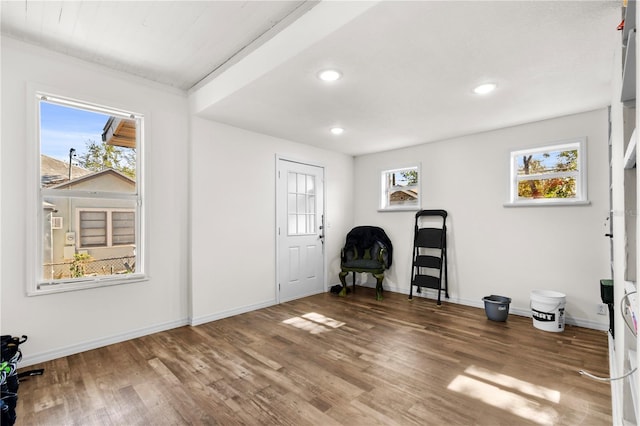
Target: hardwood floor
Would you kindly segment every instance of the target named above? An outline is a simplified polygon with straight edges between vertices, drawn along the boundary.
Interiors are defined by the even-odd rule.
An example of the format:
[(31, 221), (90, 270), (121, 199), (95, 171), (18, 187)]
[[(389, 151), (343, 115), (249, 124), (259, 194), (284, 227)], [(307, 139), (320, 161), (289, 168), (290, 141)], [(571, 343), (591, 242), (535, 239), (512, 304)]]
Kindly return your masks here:
[(577, 374), (581, 368), (601, 376), (608, 376), (607, 333), (566, 325), (564, 333), (550, 333), (533, 328), (531, 319), (510, 315), (506, 323), (487, 320), (484, 310), (444, 302), (440, 308), (431, 300), (416, 298), (410, 303), (405, 295), (386, 292), (384, 301), (376, 302), (373, 289), (358, 287), (355, 294), (342, 298), (326, 293), (194, 327), (183, 327), (28, 367), (45, 369), (44, 375), (21, 380), (18, 402), (18, 425), (176, 425), (188, 424), (258, 425), (475, 425), (611, 425), (610, 384), (592, 381)]

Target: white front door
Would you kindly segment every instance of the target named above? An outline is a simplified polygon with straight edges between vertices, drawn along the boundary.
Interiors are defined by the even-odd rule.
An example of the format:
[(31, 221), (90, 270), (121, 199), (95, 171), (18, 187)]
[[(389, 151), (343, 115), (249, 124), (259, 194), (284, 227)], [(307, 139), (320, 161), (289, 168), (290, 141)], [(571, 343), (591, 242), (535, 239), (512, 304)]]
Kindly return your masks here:
[(282, 302), (320, 293), (325, 291), (324, 278), (324, 248), (323, 233), (324, 191), (323, 187), (324, 175), (324, 168), (282, 159), (278, 159), (277, 184), (277, 200), (278, 290), (278, 301)]

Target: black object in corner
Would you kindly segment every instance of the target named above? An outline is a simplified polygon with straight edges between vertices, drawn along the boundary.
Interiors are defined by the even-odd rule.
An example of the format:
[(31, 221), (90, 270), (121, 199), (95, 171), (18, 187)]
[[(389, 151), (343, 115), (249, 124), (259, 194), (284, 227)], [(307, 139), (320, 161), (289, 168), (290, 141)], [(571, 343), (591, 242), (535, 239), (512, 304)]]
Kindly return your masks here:
[(446, 237), (447, 230), (446, 225), (447, 212), (443, 210), (421, 210), (415, 214), (414, 239), (413, 256), (410, 291), (409, 300), (413, 295), (413, 287), (417, 286), (417, 293), (421, 293), (421, 288), (429, 288), (438, 290), (437, 304), (441, 306), (441, 292), (445, 291), (445, 296), (448, 300), (447, 248)]

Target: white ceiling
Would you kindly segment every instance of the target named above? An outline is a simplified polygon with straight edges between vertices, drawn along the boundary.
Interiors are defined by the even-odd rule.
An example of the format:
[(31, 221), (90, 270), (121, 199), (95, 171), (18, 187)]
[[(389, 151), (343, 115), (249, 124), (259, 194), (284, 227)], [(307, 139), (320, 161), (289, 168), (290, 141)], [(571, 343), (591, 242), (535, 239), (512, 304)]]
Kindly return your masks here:
[[(613, 55), (620, 38), (616, 28), (621, 19), (621, 1), (374, 1), (370, 2), (316, 1), (152, 1), (130, 2), (102, 1), (2, 1), (2, 34), (189, 91), (192, 111), (203, 117), (266, 134), (355, 155), (397, 148), (600, 108), (610, 104)], [(329, 84), (316, 79), (318, 70), (334, 66), (344, 73), (342, 80)], [(487, 80), (498, 83), (497, 91), (483, 97), (471, 93), (474, 86)], [(335, 124), (346, 129), (339, 137), (328, 132)]]

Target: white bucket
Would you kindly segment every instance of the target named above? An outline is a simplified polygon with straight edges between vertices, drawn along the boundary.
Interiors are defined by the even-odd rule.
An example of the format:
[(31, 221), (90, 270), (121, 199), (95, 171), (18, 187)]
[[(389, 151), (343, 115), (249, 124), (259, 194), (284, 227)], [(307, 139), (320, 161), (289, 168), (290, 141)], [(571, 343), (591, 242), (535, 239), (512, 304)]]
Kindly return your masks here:
[(533, 322), (534, 327), (545, 331), (556, 332), (564, 332), (564, 313), (566, 301), (566, 295), (559, 292), (547, 290), (533, 290), (531, 293), (531, 306)]

